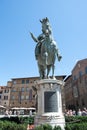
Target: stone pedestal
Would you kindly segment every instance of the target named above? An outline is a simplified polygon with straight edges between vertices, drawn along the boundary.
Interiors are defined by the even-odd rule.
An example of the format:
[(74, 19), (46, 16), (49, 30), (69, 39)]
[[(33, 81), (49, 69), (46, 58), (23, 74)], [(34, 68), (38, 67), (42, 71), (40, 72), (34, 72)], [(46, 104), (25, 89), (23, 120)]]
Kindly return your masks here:
[(38, 102), (37, 100), (38, 103), (37, 114), (35, 117), (35, 124), (36, 126), (39, 125), (47, 123), (48, 124), (52, 125), (54, 128), (55, 124), (57, 126), (62, 126), (60, 127), (64, 130), (65, 122), (65, 121), (62, 111), (62, 107), (61, 92), (61, 87), (62, 87), (64, 83), (62, 81), (54, 79), (45, 79), (37, 81), (36, 85), (38, 98), (37, 97)]

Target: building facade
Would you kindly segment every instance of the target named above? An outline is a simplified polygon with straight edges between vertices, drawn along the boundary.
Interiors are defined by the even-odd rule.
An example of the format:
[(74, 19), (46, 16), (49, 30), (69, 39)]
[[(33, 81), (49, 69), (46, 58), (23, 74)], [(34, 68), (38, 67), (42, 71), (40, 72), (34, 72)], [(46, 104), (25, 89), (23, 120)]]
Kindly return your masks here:
[[(37, 96), (36, 85), (35, 85), (37, 81), (38, 79), (39, 81), (39, 77), (30, 77), (26, 78), (15, 78), (10, 81), (7, 82), (7, 86), (1, 86), (0, 89), (0, 104), (4, 106), (9, 109), (9, 108), (18, 107), (25, 107), (29, 108), (30, 107), (35, 107), (35, 108), (37, 107), (36, 96)], [(67, 75), (64, 75), (60, 76), (56, 76), (55, 75), (56, 79), (61, 80), (63, 81), (66, 76)], [(65, 105), (65, 101), (63, 100), (65, 100), (63, 90), (62, 88), (62, 96), (63, 102), (63, 106)]]
[(3, 91), (4, 86), (0, 86), (0, 105), (2, 105), (2, 103)]
[[(30, 77), (28, 78), (16, 78), (12, 79), (12, 85), (10, 95), (10, 108), (15, 107), (35, 107), (36, 109), (37, 104), (36, 99), (37, 93), (35, 84), (37, 81), (38, 79), (39, 81), (39, 77)], [(57, 79), (62, 80), (66, 77), (64, 76), (56, 76)]]
[(10, 108), (15, 107), (35, 107), (36, 105), (36, 91), (34, 90), (35, 86), (35, 81), (39, 78), (35, 77), (34, 78), (32, 77), (30, 78), (16, 78), (12, 79), (12, 84), (10, 96)]
[(83, 60), (78, 61), (72, 71), (71, 75), (66, 78), (65, 83), (64, 89), (65, 93), (65, 97), (66, 107), (70, 109), (79, 109), (79, 108), (83, 109), (85, 106), (87, 109), (87, 100), (86, 102), (87, 96), (87, 59), (83, 59)]
[(1, 101), (0, 104), (5, 107), (8, 108), (9, 108), (10, 98), (10, 94), (12, 83), (13, 82), (8, 81), (7, 84), (7, 86), (1, 86), (1, 92), (0, 90), (1, 95), (0, 99), (1, 97)]

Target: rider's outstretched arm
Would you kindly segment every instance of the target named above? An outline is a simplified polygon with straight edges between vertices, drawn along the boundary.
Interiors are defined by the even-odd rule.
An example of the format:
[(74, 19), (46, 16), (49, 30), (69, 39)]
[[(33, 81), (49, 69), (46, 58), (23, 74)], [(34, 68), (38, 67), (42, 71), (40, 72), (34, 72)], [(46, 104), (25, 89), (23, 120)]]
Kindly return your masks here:
[(30, 34), (32, 38), (35, 42), (38, 42), (38, 39), (33, 35), (34, 34), (30, 32)]

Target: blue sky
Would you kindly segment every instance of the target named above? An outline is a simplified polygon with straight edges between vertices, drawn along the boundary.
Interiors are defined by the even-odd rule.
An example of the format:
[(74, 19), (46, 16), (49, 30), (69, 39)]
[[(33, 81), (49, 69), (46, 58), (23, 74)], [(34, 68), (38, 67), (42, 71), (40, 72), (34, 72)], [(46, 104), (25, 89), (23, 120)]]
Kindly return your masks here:
[(13, 78), (31, 77), (38, 76), (39, 76), (37, 64), (36, 59), (35, 61), (34, 51), (36, 44), (31, 38), (29, 32), (31, 32), (37, 37), (41, 32), (41, 23), (40, 25), (39, 19), (43, 18), (48, 17), (50, 21), (52, 27), (54, 39), (56, 40), (58, 46), (60, 51), (63, 58), (62, 59), (59, 63), (56, 59), (55, 70), (55, 75), (67, 75), (71, 74), (71, 72), (77, 61), (82, 59), (87, 58), (87, 0), (6, 0), (0, 0), (0, 62), (0, 85), (6, 85), (8, 80), (9, 81)]

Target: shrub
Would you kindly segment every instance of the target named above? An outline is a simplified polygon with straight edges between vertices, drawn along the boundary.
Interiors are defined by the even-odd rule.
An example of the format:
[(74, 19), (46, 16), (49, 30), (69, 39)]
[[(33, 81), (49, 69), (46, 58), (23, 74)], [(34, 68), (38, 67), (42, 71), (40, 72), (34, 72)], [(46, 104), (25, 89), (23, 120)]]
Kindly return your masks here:
[(43, 130), (43, 126), (41, 125), (36, 127), (35, 126), (35, 130)]
[(65, 119), (66, 124), (68, 122), (74, 123), (77, 122), (77, 123), (80, 122), (82, 123), (83, 121), (83, 123), (86, 122), (87, 122), (87, 116), (68, 116), (70, 117), (66, 116)]
[(71, 130), (71, 129), (70, 125), (66, 125), (65, 128), (65, 130)]
[(51, 125), (47, 124), (45, 124), (35, 127), (35, 130), (53, 130)]
[(62, 130), (60, 126), (55, 126), (53, 130)]
[(26, 130), (27, 126), (26, 128), (26, 125), (22, 124), (18, 124), (13, 122), (5, 121), (0, 121), (0, 130)]
[(87, 123), (76, 123), (72, 124), (66, 124), (65, 129), (66, 130), (87, 130)]
[(43, 124), (43, 130), (52, 130), (52, 126), (48, 124)]

